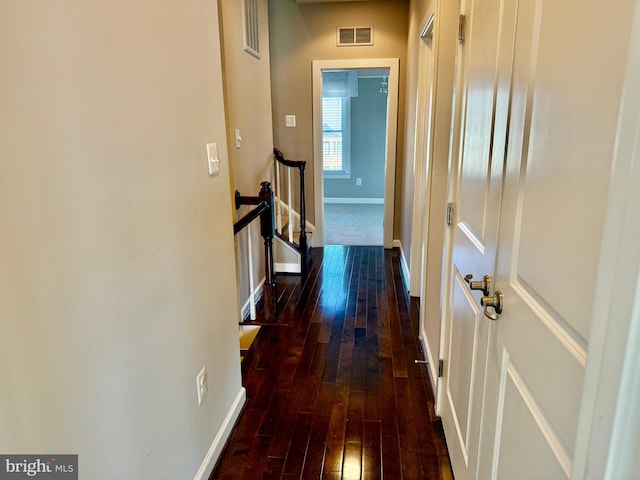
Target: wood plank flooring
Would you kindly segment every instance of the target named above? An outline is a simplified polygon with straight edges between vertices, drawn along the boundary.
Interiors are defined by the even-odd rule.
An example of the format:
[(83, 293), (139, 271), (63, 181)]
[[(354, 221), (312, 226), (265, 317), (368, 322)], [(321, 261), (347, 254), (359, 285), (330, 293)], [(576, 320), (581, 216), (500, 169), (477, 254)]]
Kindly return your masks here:
[(423, 359), (418, 339), (418, 304), (408, 297), (401, 278), (398, 251), (374, 247), (328, 246), (312, 250), (312, 266), (306, 283), (302, 287), (299, 277), (278, 277), (280, 324), (262, 327), (242, 363), (243, 380), (248, 396), (247, 404), (210, 478), (239, 480), (294, 479), (421, 479), (448, 480), (453, 478), (440, 421), (434, 414), (434, 401), (424, 365), (415, 364), (414, 359)]

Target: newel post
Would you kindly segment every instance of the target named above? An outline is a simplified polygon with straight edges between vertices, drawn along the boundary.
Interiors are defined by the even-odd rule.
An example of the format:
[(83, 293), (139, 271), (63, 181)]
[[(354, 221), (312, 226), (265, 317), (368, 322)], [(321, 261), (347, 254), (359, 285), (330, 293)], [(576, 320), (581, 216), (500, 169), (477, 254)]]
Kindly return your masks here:
[(275, 273), (273, 251), (274, 223), (275, 225), (274, 197), (270, 182), (261, 182), (261, 189), (259, 193), (259, 199), (267, 204), (267, 208), (260, 214), (261, 235), (264, 241), (265, 269), (264, 302), (266, 319), (272, 321), (277, 321), (277, 316), (276, 307), (277, 299)]

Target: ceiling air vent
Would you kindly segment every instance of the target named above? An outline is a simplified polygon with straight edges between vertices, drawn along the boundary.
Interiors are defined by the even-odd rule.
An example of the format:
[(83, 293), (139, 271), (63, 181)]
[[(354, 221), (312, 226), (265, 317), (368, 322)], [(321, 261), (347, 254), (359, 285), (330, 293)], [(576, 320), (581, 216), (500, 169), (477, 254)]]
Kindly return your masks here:
[(337, 46), (360, 46), (373, 45), (373, 27), (339, 27), (337, 30)]

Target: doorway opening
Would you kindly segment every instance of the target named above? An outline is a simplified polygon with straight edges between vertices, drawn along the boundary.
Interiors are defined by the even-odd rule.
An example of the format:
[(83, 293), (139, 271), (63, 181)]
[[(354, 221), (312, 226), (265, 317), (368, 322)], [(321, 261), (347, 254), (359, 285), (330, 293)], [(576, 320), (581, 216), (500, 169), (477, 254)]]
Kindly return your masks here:
[(369, 59), (362, 60), (313, 61), (314, 124), (314, 175), (315, 225), (314, 246), (318, 247), (327, 244), (352, 245), (384, 245), (386, 249), (392, 247), (393, 209), (397, 120), (398, 59)]
[(322, 74), (323, 86), (322, 109), (322, 151), (324, 194), (324, 244), (347, 245), (383, 245), (384, 188), (385, 172), (385, 139), (389, 68), (369, 69), (324, 70)]

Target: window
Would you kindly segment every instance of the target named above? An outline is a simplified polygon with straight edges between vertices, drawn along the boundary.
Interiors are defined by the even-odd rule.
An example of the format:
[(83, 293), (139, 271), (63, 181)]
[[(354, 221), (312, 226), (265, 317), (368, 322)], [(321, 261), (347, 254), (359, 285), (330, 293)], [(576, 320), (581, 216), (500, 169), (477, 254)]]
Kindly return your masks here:
[(349, 127), (348, 114), (350, 103), (350, 97), (323, 97), (323, 169), (325, 176), (338, 177), (349, 177), (350, 173), (350, 167), (349, 156), (350, 151), (349, 144)]

